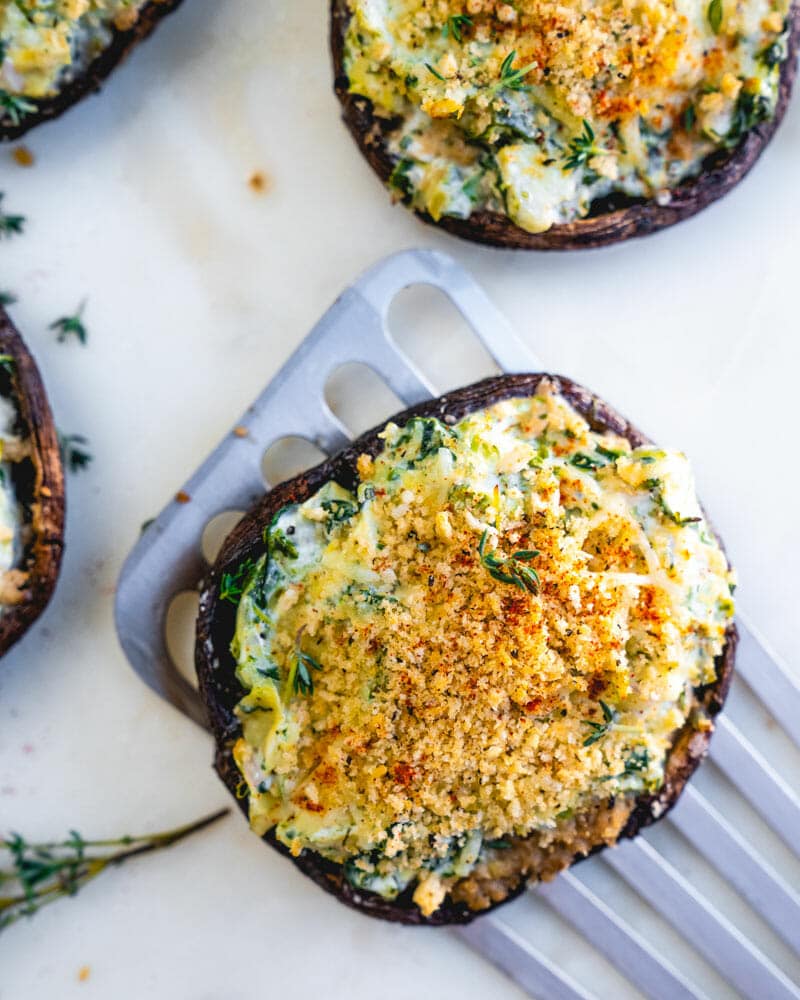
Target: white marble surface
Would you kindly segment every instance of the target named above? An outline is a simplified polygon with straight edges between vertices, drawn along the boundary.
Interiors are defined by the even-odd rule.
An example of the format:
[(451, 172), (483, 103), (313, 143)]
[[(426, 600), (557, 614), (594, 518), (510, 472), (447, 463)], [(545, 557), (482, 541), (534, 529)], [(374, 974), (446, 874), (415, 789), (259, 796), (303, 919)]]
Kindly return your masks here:
[[(37, 164), (25, 170), (0, 151), (0, 183), (8, 209), (28, 215), (26, 235), (0, 245), (0, 286), (20, 295), (13, 314), (41, 365), (61, 430), (88, 434), (95, 459), (89, 472), (69, 480), (68, 548), (58, 593), (39, 627), (0, 664), (0, 826), (47, 838), (74, 827), (97, 836), (174, 825), (227, 801), (211, 770), (209, 738), (150, 693), (131, 672), (116, 642), (111, 615), (116, 576), (142, 522), (160, 509), (347, 283), (381, 255), (415, 244), (445, 249), (473, 271), (548, 367), (585, 381), (663, 442), (684, 447), (695, 461), (700, 488), (739, 568), (741, 603), (789, 662), (800, 662), (796, 586), (799, 549), (795, 520), (800, 479), (796, 424), (798, 344), (796, 313), (800, 204), (796, 196), (800, 105), (795, 105), (763, 161), (740, 189), (693, 221), (648, 240), (587, 254), (516, 256), (461, 244), (422, 226), (390, 201), (357, 153), (338, 118), (326, 45), (326, 16), (322, 0), (190, 0), (115, 77), (103, 95), (28, 138)], [(108, 875), (84, 893), (11, 930), (0, 939), (0, 1000), (39, 1000), (77, 996), (126, 1000), (247, 1000), (263, 996), (349, 998), (517, 996), (515, 988), (448, 934), (387, 927), (340, 908), (251, 836), (238, 815), (184, 846)], [(604, 997), (636, 997), (595, 951), (581, 945), (541, 904), (521, 902), (505, 912), (549, 954)], [(731, 995), (720, 979), (592, 861), (582, 875), (657, 939), (715, 998)], [(665, 828), (654, 836), (795, 979), (800, 966), (676, 838)], [(796, 884), (800, 869), (708, 767), (700, 782)], [(753, 737), (797, 784), (799, 758), (740, 692), (732, 709)], [(447, 344), (448, 323), (437, 314), (415, 343), (448, 384), (472, 370)], [(86, 297), (90, 344), (58, 345), (46, 326)], [(269, 175), (269, 191), (258, 197), (246, 184), (255, 169)]]

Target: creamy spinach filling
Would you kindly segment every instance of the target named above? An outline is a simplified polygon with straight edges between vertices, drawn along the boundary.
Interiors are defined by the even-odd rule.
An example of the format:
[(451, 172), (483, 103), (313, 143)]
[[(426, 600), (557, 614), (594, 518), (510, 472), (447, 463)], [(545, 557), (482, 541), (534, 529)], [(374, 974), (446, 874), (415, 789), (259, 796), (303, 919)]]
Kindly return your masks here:
[(672, 738), (697, 709), (694, 687), (711, 681), (732, 613), (732, 573), (698, 506), (688, 462), (680, 453), (653, 448), (633, 448), (618, 436), (597, 434), (547, 382), (534, 397), (509, 400), (468, 416), (452, 427), (428, 418), (387, 426), (378, 458), (360, 457), (357, 489), (330, 482), (308, 500), (281, 510), (264, 533), (266, 553), (222, 576), (219, 597), (238, 605), (233, 652), (245, 694), (237, 709), (243, 732), (233, 751), (249, 798), (250, 822), (259, 835), (271, 830), (295, 855), (308, 849), (341, 864), (352, 885), (391, 898), (415, 883), (414, 899), (424, 914), (435, 912), (450, 887), (517, 837), (550, 831), (601, 801), (659, 788)]
[(16, 494), (14, 478), (14, 463), (28, 453), (16, 432), (17, 416), (16, 408), (10, 399), (0, 396), (0, 615), (20, 598), (20, 587), (25, 583), (25, 575), (18, 568), (24, 549), (22, 508)]
[(126, 30), (134, 25), (147, 0), (0, 0), (0, 120), (17, 124), (36, 109), (36, 100), (56, 96), (64, 85), (85, 70), (111, 43), (114, 29)]
[(588, 215), (593, 203), (616, 194), (668, 203), (672, 189), (699, 172), (710, 153), (735, 148), (750, 129), (775, 115), (781, 65), (786, 57), (789, 0), (607, 0), (520, 0), (513, 4), (487, 0), (348, 0), (352, 14), (345, 42), (345, 66), (351, 93), (369, 98), (379, 116), (391, 122), (388, 149), (395, 162), (390, 184), (406, 202), (438, 221), (444, 216), (467, 218), (479, 210), (507, 215), (520, 228), (535, 233)]

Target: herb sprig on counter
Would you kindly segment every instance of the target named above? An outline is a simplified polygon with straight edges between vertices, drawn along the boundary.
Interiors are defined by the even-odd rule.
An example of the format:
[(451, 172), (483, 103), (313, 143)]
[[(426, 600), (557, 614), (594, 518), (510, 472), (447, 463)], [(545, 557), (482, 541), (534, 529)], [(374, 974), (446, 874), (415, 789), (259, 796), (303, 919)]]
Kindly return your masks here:
[(88, 338), (88, 332), (83, 321), (83, 314), (86, 304), (86, 299), (79, 306), (75, 314), (61, 317), (48, 326), (49, 330), (59, 331), (56, 338), (58, 343), (65, 343), (69, 337), (74, 336), (82, 345), (86, 345)]
[(222, 818), (229, 810), (223, 809), (192, 823), (161, 833), (92, 841), (85, 839), (74, 830), (65, 841), (49, 843), (31, 843), (15, 832), (0, 841), (0, 932), (24, 917), (30, 917), (52, 902), (75, 894), (109, 867), (119, 865), (134, 857), (170, 846)]
[(2, 211), (1, 203), (4, 197), (4, 193), (0, 192), (0, 238), (9, 238), (15, 235), (23, 234), (26, 217), (22, 215), (6, 213)]
[(94, 458), (85, 448), (89, 443), (85, 436), (78, 434), (59, 434), (59, 446), (63, 463), (73, 474), (87, 469)]

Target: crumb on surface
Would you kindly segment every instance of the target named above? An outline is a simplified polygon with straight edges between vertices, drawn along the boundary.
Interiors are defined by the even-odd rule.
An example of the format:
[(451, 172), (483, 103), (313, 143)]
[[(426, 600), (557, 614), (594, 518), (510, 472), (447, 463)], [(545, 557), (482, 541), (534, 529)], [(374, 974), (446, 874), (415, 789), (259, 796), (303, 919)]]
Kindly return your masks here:
[(22, 167), (31, 167), (35, 164), (35, 159), (34, 155), (30, 149), (23, 145), (15, 147), (12, 151), (11, 155), (16, 164)]
[(246, 427), (240, 425), (234, 428), (233, 433), (236, 437), (243, 438), (248, 436), (248, 431)]
[(259, 194), (263, 194), (269, 189), (270, 185), (269, 179), (265, 173), (261, 171), (254, 171), (247, 182), (252, 191)]
[(191, 498), (189, 494), (182, 490), (176, 494), (175, 499), (178, 503), (185, 504), (190, 502)]
[(89, 965), (84, 965), (79, 968), (77, 975), (78, 982), (85, 982), (89, 980), (91, 973), (91, 969)]

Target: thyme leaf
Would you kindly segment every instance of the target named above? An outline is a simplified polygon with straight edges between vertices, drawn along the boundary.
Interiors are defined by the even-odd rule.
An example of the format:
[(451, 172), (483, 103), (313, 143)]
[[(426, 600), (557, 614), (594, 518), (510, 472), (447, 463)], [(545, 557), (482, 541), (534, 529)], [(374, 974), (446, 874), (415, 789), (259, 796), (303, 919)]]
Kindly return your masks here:
[(0, 89), (0, 121), (6, 121), (15, 126), (19, 125), (23, 119), (29, 114), (34, 113), (37, 109), (36, 105), (22, 97), (11, 93), (5, 90)]
[[(0, 207), (0, 238), (9, 238), (15, 235), (22, 235), (27, 217), (17, 214), (5, 214)], [(0, 192), (0, 204), (4, 197), (4, 193)]]
[(86, 345), (88, 337), (88, 332), (82, 318), (86, 303), (85, 299), (79, 306), (74, 315), (64, 316), (51, 323), (48, 329), (58, 331), (57, 340), (58, 343), (65, 343), (70, 336), (74, 336), (82, 345)]
[(507, 559), (502, 559), (491, 553), (487, 553), (485, 549), (488, 536), (488, 528), (482, 534), (478, 547), (478, 551), (481, 563), (493, 579), (506, 584), (513, 585), (531, 594), (538, 594), (540, 589), (540, 579), (536, 570), (525, 564), (540, 554), (537, 550), (520, 550)]
[(719, 34), (721, 28), (723, 17), (723, 0), (710, 0), (707, 10), (707, 20), (714, 34)]
[(472, 26), (473, 22), (469, 16), (462, 14), (458, 14), (449, 16), (442, 29), (442, 36), (446, 38), (451, 35), (459, 44), (462, 40), (462, 31)]
[(255, 567), (255, 562), (250, 558), (248, 558), (232, 571), (223, 573), (220, 582), (219, 599), (237, 605), (240, 601), (247, 582)]
[(89, 442), (85, 436), (78, 434), (59, 434), (59, 445), (62, 461), (73, 474), (88, 468), (94, 457), (84, 448)]
[(601, 700), (599, 702), (603, 716), (603, 723), (588, 719), (582, 720), (583, 724), (590, 727), (592, 731), (584, 740), (582, 745), (587, 748), (597, 742), (607, 734), (618, 718), (618, 713), (605, 702)]

